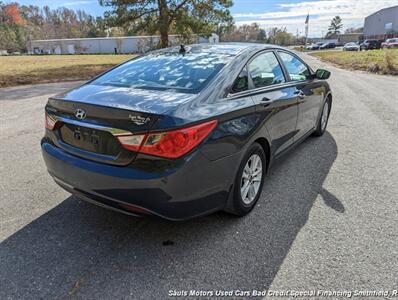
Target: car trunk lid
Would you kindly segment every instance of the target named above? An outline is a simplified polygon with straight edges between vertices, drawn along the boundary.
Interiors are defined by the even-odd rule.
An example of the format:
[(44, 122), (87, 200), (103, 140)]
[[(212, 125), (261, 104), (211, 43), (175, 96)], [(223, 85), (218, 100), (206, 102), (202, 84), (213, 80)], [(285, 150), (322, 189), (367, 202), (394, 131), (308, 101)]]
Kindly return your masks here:
[(46, 111), (47, 115), (58, 123), (58, 125), (55, 130), (51, 132), (51, 139), (59, 147), (72, 154), (89, 159), (105, 163), (119, 165), (126, 165), (134, 160), (136, 153), (127, 150), (122, 147), (117, 138), (118, 135), (125, 135), (142, 133), (146, 133), (157, 120), (158, 116), (154, 114), (140, 112), (72, 101), (67, 101), (56, 99), (50, 99), (46, 107)]
[(62, 124), (53, 134), (53, 140), (58, 146), (71, 153), (85, 158), (111, 164), (126, 165), (134, 160), (136, 153), (123, 148), (117, 138), (118, 135), (139, 134), (147, 133), (158, 119), (163, 117), (166, 112), (193, 98), (195, 94), (182, 93), (175, 90), (151, 90), (103, 85), (86, 84), (75, 89), (50, 98), (46, 107), (46, 112), (53, 118), (58, 120)]

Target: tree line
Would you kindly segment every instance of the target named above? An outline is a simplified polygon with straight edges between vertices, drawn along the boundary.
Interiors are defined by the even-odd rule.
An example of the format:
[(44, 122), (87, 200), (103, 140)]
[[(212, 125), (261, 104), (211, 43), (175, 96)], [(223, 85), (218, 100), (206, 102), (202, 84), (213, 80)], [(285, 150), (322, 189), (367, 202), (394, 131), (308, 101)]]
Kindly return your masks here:
[(260, 25), (256, 23), (251, 24), (245, 24), (238, 26), (233, 25), (226, 29), (220, 32), (218, 32), (220, 36), (222, 41), (229, 42), (256, 42), (263, 43), (276, 44), (285, 46), (294, 44), (301, 43), (306, 39), (301, 36), (295, 36), (287, 31), (286, 27), (273, 27), (266, 30), (260, 27)]
[(100, 4), (110, 9), (101, 17), (94, 17), (81, 10), (73, 10), (63, 7), (56, 9), (50, 9), (47, 5), (42, 8), (37, 6), (14, 3), (6, 4), (0, 1), (0, 50), (6, 50), (10, 52), (26, 50), (28, 40), (116, 36), (145, 35), (160, 34), (162, 43), (158, 47), (166, 47), (169, 43), (169, 34), (178, 34), (184, 37), (192, 36), (192, 34), (209, 35), (216, 30), (218, 26), (232, 26), (232, 17), (228, 9), (232, 4), (232, 0), (160, 0), (156, 1), (150, 0), (99, 0)]
[(8, 50), (9, 52), (18, 51), (25, 51), (28, 40), (46, 39), (67, 38), (96, 37), (102, 37), (107, 35), (107, 28), (105, 19), (102, 17), (94, 17), (81, 10), (75, 11), (64, 7), (57, 9), (51, 9), (47, 6), (41, 7), (31, 5), (27, 6), (16, 3), (5, 4), (0, 1), (0, 50)]
[[(275, 27), (265, 30), (255, 23), (248, 25), (235, 26), (229, 8), (233, 5), (232, 0), (99, 0), (100, 5), (108, 8), (103, 17), (95, 17), (81, 10), (73, 10), (63, 7), (56, 9), (50, 9), (47, 5), (42, 8), (37, 6), (14, 3), (5, 4), (0, 0), (0, 50), (15, 51), (25, 51), (28, 40), (118, 36), (145, 35), (161, 35), (159, 47), (167, 47), (169, 43), (169, 34), (177, 34), (187, 38), (195, 34), (207, 36), (214, 32), (219, 34), (221, 41), (252, 42), (257, 42), (287, 45), (303, 43), (305, 39), (287, 32), (286, 28), (279, 28)], [(339, 33), (342, 26), (341, 17), (334, 17), (329, 28), (328, 36), (330, 37)]]

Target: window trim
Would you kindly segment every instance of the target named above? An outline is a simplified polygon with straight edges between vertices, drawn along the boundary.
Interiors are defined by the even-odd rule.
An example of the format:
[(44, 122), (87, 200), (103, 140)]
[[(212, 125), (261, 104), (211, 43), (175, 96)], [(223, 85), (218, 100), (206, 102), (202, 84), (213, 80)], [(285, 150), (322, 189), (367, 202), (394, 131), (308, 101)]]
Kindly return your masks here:
[[(249, 76), (246, 64), (244, 66), (238, 74), (232, 84), (229, 90), (230, 90), (227, 95), (234, 95), (240, 93), (245, 92), (249, 90)], [(246, 72), (248, 79), (248, 85), (247, 83), (248, 89), (243, 91), (237, 92), (233, 92), (233, 88), (236, 83), (238, 80), (241, 73), (245, 71)]]
[[(266, 52), (274, 52), (281, 66), (286, 82), (279, 84), (272, 85), (258, 88), (251, 89), (249, 88), (248, 90), (235, 93), (231, 93), (231, 90), (227, 93), (226, 98), (231, 99), (235, 99), (239, 98), (258, 94), (275, 90), (281, 88), (293, 87), (299, 84), (303, 84), (308, 83), (314, 80), (315, 73), (311, 67), (306, 63), (296, 54), (288, 50), (281, 48), (271, 48), (267, 49), (263, 49), (255, 53), (249, 58), (240, 71), (235, 79), (233, 83), (234, 83), (243, 69), (247, 68), (247, 65), (257, 56)], [(285, 65), (281, 59), (278, 52), (284, 52), (293, 56), (299, 60), (310, 70), (311, 78), (304, 81), (292, 81), (289, 75)]]
[(298, 81), (291, 81), (283, 83), (267, 86), (254, 89), (231, 94), (228, 94), (226, 98), (231, 99), (235, 99), (248, 96), (255, 95), (267, 92), (269, 92), (283, 88), (293, 87), (297, 85)]
[[(279, 85), (283, 85), (284, 83), (288, 82), (288, 78), (285, 76), (288, 74), (286, 74), (282, 65), (277, 55), (274, 50), (275, 49), (267, 49), (257, 53), (249, 59), (245, 66), (247, 70), (248, 74), (248, 81), (249, 90), (252, 90), (263, 89), (267, 87)], [(251, 77), (249, 65), (258, 57), (264, 54), (269, 53), (267, 52), (272, 52), (274, 55), (280, 67), (285, 81), (281, 83), (269, 85), (270, 86), (255, 87), (252, 77)]]
[[(313, 80), (314, 79), (314, 75), (315, 73), (309, 65), (302, 60), (299, 56), (292, 52), (284, 50), (285, 49), (276, 49), (276, 55), (277, 55), (280, 62), (282, 64), (287, 76), (288, 76), (289, 82), (302, 83), (308, 82)], [(290, 55), (299, 60), (307, 69), (309, 71), (310, 77), (305, 80), (298, 81), (294, 81), (292, 80), (288, 71), (285, 64), (279, 54), (281, 52), (282, 52)]]
[[(263, 49), (255, 53), (249, 58), (236, 77), (226, 97), (229, 98), (235, 98), (251, 94), (254, 94), (258, 92), (263, 92), (264, 90), (268, 90), (285, 86), (289, 86), (290, 78), (288, 75), (284, 66), (281, 62), (278, 54), (276, 53), (275, 48), (271, 48), (267, 49)], [(283, 75), (285, 80), (285, 82), (277, 84), (261, 87), (256, 88), (253, 83), (252, 80), (249, 69), (249, 65), (254, 59), (263, 54), (268, 52), (272, 52), (275, 56), (282, 70)], [(241, 73), (245, 68), (248, 75), (248, 90), (240, 92), (232, 93), (232, 87), (235, 83)]]

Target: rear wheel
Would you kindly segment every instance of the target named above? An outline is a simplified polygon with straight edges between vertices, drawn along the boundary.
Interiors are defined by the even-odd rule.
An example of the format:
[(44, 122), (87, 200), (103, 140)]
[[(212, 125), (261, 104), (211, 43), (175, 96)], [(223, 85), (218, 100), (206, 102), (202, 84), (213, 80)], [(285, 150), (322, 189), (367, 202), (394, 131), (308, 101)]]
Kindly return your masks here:
[(232, 197), (224, 210), (227, 212), (240, 216), (244, 216), (252, 210), (256, 204), (261, 194), (266, 170), (266, 157), (263, 148), (258, 143), (254, 143), (250, 147), (242, 160), (237, 174), (235, 180), (234, 188)]
[(320, 118), (318, 122), (317, 127), (314, 133), (315, 136), (319, 136), (323, 135), (326, 130), (327, 125), (330, 113), (331, 104), (330, 99), (327, 99), (324, 104)]

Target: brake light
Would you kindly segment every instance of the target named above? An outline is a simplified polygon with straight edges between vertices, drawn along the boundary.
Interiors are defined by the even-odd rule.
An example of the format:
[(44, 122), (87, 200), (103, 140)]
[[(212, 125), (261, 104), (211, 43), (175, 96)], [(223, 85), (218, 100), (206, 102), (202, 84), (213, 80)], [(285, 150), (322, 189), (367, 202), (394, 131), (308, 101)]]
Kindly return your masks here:
[(206, 138), (217, 125), (217, 120), (212, 121), (189, 127), (170, 131), (149, 133), (144, 135), (132, 135), (118, 136), (117, 138), (125, 149), (142, 153), (168, 158), (177, 158), (182, 156), (190, 151)]
[(54, 119), (46, 113), (45, 114), (45, 127), (51, 131), (57, 128), (60, 124), (60, 122), (58, 122), (58, 121)]

